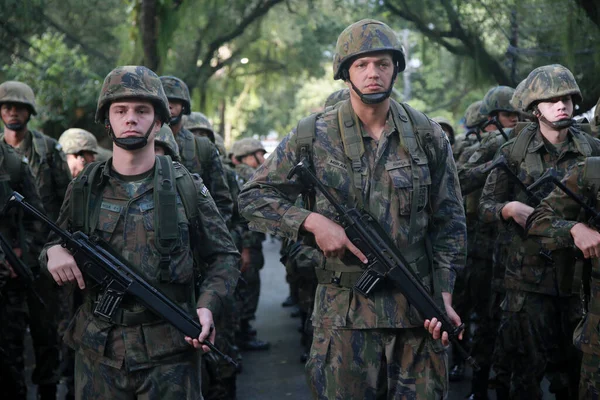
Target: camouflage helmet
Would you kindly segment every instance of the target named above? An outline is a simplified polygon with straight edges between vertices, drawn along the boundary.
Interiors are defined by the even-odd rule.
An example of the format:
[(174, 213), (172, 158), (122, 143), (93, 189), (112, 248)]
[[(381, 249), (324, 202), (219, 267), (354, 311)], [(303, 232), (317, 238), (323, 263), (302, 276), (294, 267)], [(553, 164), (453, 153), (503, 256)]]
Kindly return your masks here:
[(242, 138), (233, 144), (232, 148), (232, 152), (233, 156), (239, 159), (245, 156), (253, 154), (259, 151), (266, 152), (260, 140), (252, 138)]
[(593, 132), (598, 133), (600, 130), (600, 99), (599, 99), (595, 107), (595, 109), (594, 114), (590, 123)]
[(220, 134), (216, 133), (215, 134), (215, 144), (217, 148), (222, 156), (226, 156), (227, 154), (227, 152), (225, 146), (224, 139)]
[(215, 140), (215, 133), (213, 128), (207, 117), (203, 113), (199, 112), (191, 112), (191, 114), (184, 119), (184, 128), (185, 128), (191, 131), (194, 130), (202, 130), (208, 132), (208, 137), (214, 144)]
[(487, 120), (487, 116), (480, 113), (480, 108), (483, 101), (480, 100), (475, 102), (468, 106), (465, 112), (465, 126), (470, 129), (478, 126), (483, 123)]
[(70, 128), (62, 133), (58, 141), (62, 148), (65, 154), (77, 154), (83, 151), (87, 151), (97, 153), (98, 151), (98, 143), (96, 137), (91, 133), (83, 129), (77, 128)]
[(24, 83), (17, 81), (6, 81), (0, 85), (0, 104), (5, 103), (16, 103), (25, 104), (29, 109), (31, 114), (35, 115), (37, 114), (34, 93), (30, 86)]
[(343, 89), (339, 90), (332, 93), (327, 98), (324, 106), (325, 108), (333, 106), (339, 102), (350, 98), (350, 91), (347, 87)]
[(513, 108), (520, 112), (524, 111), (522, 107), (523, 103), (522, 102), (522, 97), (523, 91), (525, 87), (526, 81), (526, 79), (523, 79), (517, 86), (510, 101)]
[(111, 103), (118, 100), (133, 99), (143, 99), (152, 102), (154, 106), (155, 113), (163, 123), (169, 121), (170, 115), (168, 101), (159, 78), (154, 72), (143, 66), (122, 66), (114, 69), (106, 76), (99, 96), (98, 101), (95, 119), (97, 123), (103, 123), (105, 119), (107, 110)]
[(189, 115), (191, 112), (191, 100), (188, 87), (182, 80), (176, 77), (172, 76), (161, 76), (160, 79), (167, 97), (170, 100), (177, 100), (183, 102), (183, 108), (182, 115)]
[(558, 64), (553, 64), (536, 68), (530, 72), (524, 85), (521, 97), (523, 111), (529, 111), (537, 102), (568, 95), (572, 96), (573, 103), (578, 105), (582, 100), (582, 96), (576, 80), (570, 70), (563, 66)]
[[(455, 135), (454, 129), (452, 125), (452, 122), (446, 118), (444, 117), (438, 116), (431, 119), (441, 125), (444, 125), (448, 128), (444, 129), (448, 135), (451, 143), (452, 144), (453, 144)], [(446, 129), (450, 129), (447, 132)], [(443, 126), (441, 127), (444, 128)]]
[(348, 63), (358, 56), (370, 53), (382, 51), (391, 52), (395, 61), (398, 66), (398, 72), (405, 70), (405, 58), (403, 49), (399, 40), (394, 31), (387, 25), (379, 21), (371, 19), (364, 19), (348, 26), (338, 37), (333, 62), (333, 71), (335, 80), (342, 79), (346, 79), (342, 74), (342, 70), (347, 70)]
[(172, 131), (170, 127), (165, 123), (161, 128), (156, 134), (155, 139), (155, 145), (157, 144), (161, 146), (165, 150), (165, 154), (171, 156), (172, 160), (176, 161), (180, 161), (179, 148)]
[(506, 86), (496, 86), (488, 91), (484, 97), (479, 112), (484, 115), (490, 116), (494, 113), (501, 111), (513, 113), (518, 111), (511, 105), (511, 99), (516, 89)]

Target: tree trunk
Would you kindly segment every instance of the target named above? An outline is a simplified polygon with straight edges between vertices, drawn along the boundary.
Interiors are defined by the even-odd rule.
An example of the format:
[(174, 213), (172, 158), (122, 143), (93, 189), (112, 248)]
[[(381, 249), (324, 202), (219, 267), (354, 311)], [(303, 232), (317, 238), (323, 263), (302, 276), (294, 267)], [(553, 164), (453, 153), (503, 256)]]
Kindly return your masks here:
[(158, 52), (158, 20), (157, 16), (158, 6), (158, 0), (142, 0), (140, 18), (140, 27), (144, 57), (144, 65), (154, 71), (158, 70), (160, 62)]

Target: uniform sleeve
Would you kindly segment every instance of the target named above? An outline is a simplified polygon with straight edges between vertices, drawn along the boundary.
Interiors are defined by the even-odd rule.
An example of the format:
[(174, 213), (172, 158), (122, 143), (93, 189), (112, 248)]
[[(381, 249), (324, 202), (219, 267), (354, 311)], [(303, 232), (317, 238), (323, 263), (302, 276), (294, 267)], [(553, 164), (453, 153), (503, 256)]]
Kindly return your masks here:
[(492, 162), (497, 149), (495, 137), (492, 141), (488, 135), (481, 143), (478, 149), (470, 155), (468, 159), (463, 163), (459, 163), (458, 168), (458, 173), (462, 194), (464, 196), (484, 187), (489, 171), (486, 170)]
[(466, 259), (466, 220), (456, 167), (453, 158), (450, 143), (440, 134), (438, 140), (434, 139), (434, 148), (437, 155), (435, 165), (429, 164), (432, 176), (431, 194), (432, 216), (429, 231), (433, 253), (433, 262), (438, 288), (443, 292), (452, 293), (456, 276), (456, 272), (464, 267)]
[[(56, 224), (61, 228), (68, 231), (69, 225), (69, 218), (70, 198), (72, 190), (73, 183), (71, 182), (67, 187), (64, 198)], [(61, 243), (60, 237), (52, 231), (48, 234), (48, 238), (41, 252), (39, 258), (41, 268), (47, 268), (47, 250), (53, 246)]]
[[(572, 247), (574, 243), (570, 231), (573, 226), (577, 223), (581, 210), (581, 206), (573, 199), (561, 190), (557, 186), (540, 204), (529, 217), (527, 223), (527, 231), (528, 235), (544, 238), (552, 238), (554, 246), (557, 248)], [(582, 198), (589, 193), (585, 190), (585, 186), (582, 180), (583, 162), (572, 168), (562, 181), (574, 194)]]
[[(53, 189), (57, 197), (56, 204), (57, 209), (58, 205), (63, 203), (65, 194), (68, 186), (72, 179), (71, 173), (69, 169), (66, 157), (59, 146), (53, 148), (51, 170), (53, 182)], [(48, 213), (51, 219), (56, 219), (57, 217), (58, 210), (50, 209), (56, 206), (49, 206)]]
[(197, 303), (197, 308), (209, 308), (214, 316), (218, 315), (224, 303), (232, 300), (239, 275), (239, 268), (240, 256), (234, 244), (224, 220), (217, 210), (215, 203), (210, 194), (205, 190), (201, 178), (194, 176), (198, 194), (198, 208), (200, 219), (198, 238), (198, 243), (193, 243), (192, 246), (198, 246), (197, 251), (207, 265), (205, 269)]
[[(29, 258), (33, 259), (35, 264), (46, 241), (48, 233), (48, 227), (42, 222), (37, 220), (28, 213), (23, 212), (23, 227), (25, 231), (25, 239), (28, 250), (28, 265), (29, 263)], [(21, 174), (22, 180), (20, 183), (20, 190), (26, 201), (38, 210), (44, 213), (44, 207), (42, 201), (35, 185), (35, 179), (28, 164), (22, 162), (21, 167)]]
[(211, 150), (210, 170), (206, 173), (210, 176), (206, 179), (210, 184), (209, 189), (219, 212), (229, 227), (233, 212), (233, 200), (231, 196), (219, 154), (217, 148), (210, 142)]
[(293, 205), (296, 199), (303, 189), (303, 185), (298, 180), (297, 175), (290, 180), (287, 179), (288, 172), (296, 165), (295, 147), (296, 143), (295, 131), (285, 137), (275, 150), (264, 163), (260, 166), (251, 179), (243, 187), (238, 200), (241, 215), (248, 220), (250, 229), (296, 240), (302, 224), (311, 211)]
[[(512, 186), (506, 172), (500, 168), (496, 168), (489, 173), (483, 189), (478, 210), (480, 219), (484, 223), (491, 223), (500, 221), (504, 221), (501, 215), (502, 209), (511, 199)], [(508, 160), (508, 149), (504, 147), (499, 151), (498, 155), (504, 155)]]

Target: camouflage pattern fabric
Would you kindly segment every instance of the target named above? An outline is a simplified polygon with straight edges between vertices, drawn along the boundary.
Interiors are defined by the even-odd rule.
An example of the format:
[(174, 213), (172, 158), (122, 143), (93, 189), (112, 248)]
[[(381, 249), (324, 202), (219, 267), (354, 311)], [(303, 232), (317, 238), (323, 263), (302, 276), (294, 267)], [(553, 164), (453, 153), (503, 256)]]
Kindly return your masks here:
[(448, 389), (447, 374), (447, 356), (444, 349), (421, 328), (396, 330), (379, 329), (363, 330), (335, 329), (316, 327), (309, 360), (305, 367), (309, 385), (314, 399), (436, 399), (445, 398)]
[(484, 97), (479, 110), (479, 113), (487, 116), (491, 116), (499, 111), (510, 112), (517, 112), (518, 110), (511, 105), (511, 100), (516, 89), (506, 86), (498, 86), (489, 90)]
[[(154, 204), (153, 187), (153, 176), (156, 171), (137, 177), (135, 181), (126, 181), (114, 174), (109, 160), (102, 171), (106, 184), (100, 193), (103, 199), (99, 217), (94, 233), (109, 243), (115, 252), (130, 262), (136, 272), (145, 278), (151, 285), (170, 291), (166, 294), (194, 315), (196, 308), (205, 307), (212, 311), (215, 319), (219, 318), (222, 304), (226, 304), (233, 294), (238, 276), (237, 268), (239, 257), (224, 223), (200, 178), (194, 176), (200, 218), (199, 231), (195, 233), (198, 241), (192, 244), (190, 228), (182, 202), (178, 198), (176, 211), (179, 224), (180, 240), (174, 249), (168, 266), (169, 282), (162, 282), (159, 264), (160, 254), (155, 247), (154, 213), (158, 206)], [(119, 323), (111, 323), (95, 317), (92, 312), (92, 306), (98, 295), (97, 289), (90, 285), (82, 292), (84, 300), (64, 337), (64, 342), (77, 351), (82, 360), (93, 361), (93, 366), (83, 368), (76, 365), (76, 390), (79, 395), (87, 390), (89, 384), (96, 384), (102, 387), (114, 385), (111, 376), (100, 374), (104, 371), (125, 374), (129, 377), (153, 375), (156, 370), (160, 377), (162, 366), (192, 357), (197, 354), (184, 340), (183, 335), (168, 323), (161, 320), (129, 324), (125, 318)], [(193, 280), (201, 272), (194, 265), (191, 245), (199, 245), (198, 251), (206, 264), (202, 270), (204, 278), (200, 287), (198, 299), (193, 301)], [(121, 304), (124, 315), (134, 315), (144, 312), (145, 308), (131, 297), (126, 297)], [(71, 189), (70, 184), (58, 222), (64, 229), (69, 225)], [(56, 236), (52, 235), (40, 258), (45, 265), (47, 248), (58, 243)], [(191, 390), (200, 380), (199, 369), (186, 385)], [(85, 368), (92, 369), (99, 382), (93, 382), (86, 378)], [(175, 172), (176, 178), (188, 172), (176, 165)], [(132, 387), (118, 388), (124, 391)]]
[(584, 353), (582, 357), (579, 390), (579, 400), (597, 400), (600, 396), (600, 356), (593, 354)]
[(165, 154), (170, 156), (174, 161), (180, 161), (179, 147), (176, 141), (172, 131), (168, 125), (164, 124), (156, 135), (155, 138), (155, 145), (161, 146), (165, 152)]
[(16, 81), (7, 81), (0, 84), (0, 104), (5, 103), (18, 103), (25, 104), (29, 109), (32, 115), (37, 115), (35, 97), (34, 93), (31, 87), (24, 83)]
[(199, 112), (191, 112), (190, 115), (185, 117), (184, 120), (183, 127), (191, 131), (195, 134), (199, 134), (208, 137), (211, 141), (211, 142), (215, 143), (215, 133), (211, 123), (208, 119), (203, 113)]
[(448, 135), (450, 142), (452, 146), (455, 142), (455, 134), (453, 126), (451, 121), (444, 117), (434, 117), (431, 119), (441, 125), (444, 131)]
[(483, 101), (480, 100), (475, 102), (468, 106), (465, 112), (465, 124), (467, 128), (474, 128), (478, 126), (487, 120), (487, 116), (481, 113), (480, 111)]
[(199, 353), (191, 352), (180, 359), (174, 360), (168, 360), (153, 368), (133, 371), (129, 371), (124, 367), (120, 369), (114, 368), (94, 360), (78, 352), (75, 359), (75, 367), (78, 372), (76, 378), (77, 395), (75, 400), (130, 399), (133, 393), (135, 398), (142, 399), (189, 400), (195, 400), (202, 399), (199, 380), (196, 373), (199, 369)]
[[(372, 385), (390, 393), (416, 393), (424, 398), (443, 395), (447, 389), (446, 356), (443, 351), (435, 352), (432, 346), (423, 346), (425, 334), (422, 328), (423, 319), (413, 313), (402, 294), (394, 288), (383, 288), (367, 298), (357, 295), (351, 288), (323, 282), (318, 284), (312, 318), (315, 333), (307, 370), (315, 397), (336, 398), (340, 389), (339, 398), (376, 398)], [(362, 201), (366, 208), (401, 250), (407, 247), (412, 203), (413, 174), (418, 174), (424, 195), (416, 199), (418, 211), (414, 241), (418, 242), (426, 235), (432, 238), (433, 272), (421, 271), (424, 285), (430, 287), (433, 273), (439, 292), (452, 292), (456, 273), (464, 264), (466, 233), (463, 206), (450, 144), (439, 125), (432, 123), (433, 133), (425, 143), (427, 150), (418, 156), (428, 160), (428, 166), (413, 168), (404, 162), (409, 156), (399, 142), (400, 137), (390, 114), (378, 144), (361, 128), (365, 152), (362, 158)], [(310, 212), (293, 204), (305, 187), (295, 178), (287, 180), (287, 174), (297, 162), (296, 132), (292, 130), (243, 188), (239, 198), (241, 212), (250, 222), (250, 228), (291, 239), (297, 240), (302, 224)], [(346, 166), (346, 156), (340, 135), (337, 108), (317, 117), (312, 159), (317, 177), (330, 188), (330, 194), (343, 204), (354, 206), (353, 180)], [(314, 211), (332, 220), (336, 217), (335, 211), (321, 193), (316, 193)], [(387, 366), (381, 365), (382, 353), (391, 354), (393, 348), (399, 350), (386, 358), (388, 366), (402, 364), (402, 368), (388, 367), (387, 371), (407, 372), (408, 376), (394, 376), (375, 384), (380, 371), (385, 371)], [(416, 342), (411, 342), (413, 331), (407, 329), (386, 331), (385, 328), (407, 328), (418, 327)], [(427, 363), (426, 376), (415, 376), (411, 371), (424, 369), (420, 362)], [(358, 367), (360, 371), (358, 379), (343, 374)], [(328, 258), (323, 266), (345, 262), (336, 258)], [(411, 354), (402, 359), (403, 348), (410, 348)], [(391, 345), (385, 351), (380, 344), (382, 340)], [(346, 265), (361, 268), (348, 259)], [(370, 357), (364, 364), (359, 361), (363, 356)], [(413, 359), (415, 347), (421, 349)], [(428, 225), (431, 219), (436, 221), (436, 225)]]
[(83, 129), (77, 128), (72, 128), (67, 130), (60, 136), (58, 141), (61, 146), (64, 153), (67, 154), (77, 154), (83, 151), (87, 151), (95, 153), (97, 152), (98, 143), (96, 137), (91, 133)]
[(342, 70), (348, 67), (347, 63), (351, 60), (360, 55), (380, 51), (386, 51), (392, 53), (395, 62), (398, 63), (398, 72), (405, 70), (405, 58), (401, 43), (392, 29), (382, 22), (370, 19), (364, 19), (350, 25), (339, 35), (336, 46), (333, 62), (334, 79), (345, 79), (342, 75)]
[(324, 105), (325, 108), (331, 107), (341, 101), (346, 100), (350, 98), (350, 91), (348, 88), (344, 88), (336, 91), (330, 94), (327, 98)]
[(104, 124), (108, 108), (112, 102), (124, 99), (129, 99), (134, 98), (147, 100), (153, 103), (155, 109), (155, 113), (163, 123), (169, 122), (170, 117), (169, 104), (162, 84), (158, 76), (152, 71), (146, 67), (142, 66), (122, 66), (114, 69), (106, 76), (98, 100), (95, 121), (98, 123)]
[[(202, 179), (209, 190), (214, 200), (221, 215), (228, 225), (230, 223), (233, 206), (233, 201), (229, 192), (218, 150), (208, 139), (200, 138), (195, 138), (192, 132), (182, 127), (175, 137), (179, 150), (183, 165), (192, 173), (199, 174)], [(201, 146), (208, 146), (207, 153), (211, 155), (209, 160), (201, 160), (197, 150), (197, 140), (201, 141)], [(193, 154), (193, 158), (187, 158), (183, 154)]]
[(222, 162), (224, 166), (229, 162), (226, 157), (227, 157), (227, 151), (225, 147), (225, 143), (223, 137), (217, 133), (215, 135), (215, 144), (219, 152), (222, 157)]
[(177, 100), (182, 102), (184, 106), (182, 112), (183, 115), (190, 115), (191, 111), (191, 101), (188, 87), (182, 80), (176, 77), (172, 76), (161, 76), (160, 79), (166, 95), (169, 100)]
[(233, 155), (234, 156), (239, 159), (243, 158), (245, 156), (253, 154), (259, 151), (262, 151), (266, 153), (266, 151), (260, 140), (252, 138), (242, 138), (234, 143), (231, 150)]
[(559, 64), (553, 64), (536, 68), (530, 72), (524, 84), (520, 99), (519, 108), (526, 112), (530, 110), (536, 102), (564, 96), (568, 95), (572, 96), (573, 103), (578, 105), (582, 100), (582, 96), (580, 90), (574, 77), (570, 70)]

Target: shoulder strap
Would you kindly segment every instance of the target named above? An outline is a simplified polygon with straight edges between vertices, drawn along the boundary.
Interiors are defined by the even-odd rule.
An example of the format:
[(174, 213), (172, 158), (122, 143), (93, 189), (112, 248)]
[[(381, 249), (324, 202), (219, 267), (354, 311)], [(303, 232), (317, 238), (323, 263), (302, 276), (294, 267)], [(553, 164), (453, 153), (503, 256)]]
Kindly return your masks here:
[(180, 154), (182, 162), (185, 166), (189, 168), (193, 164), (195, 155), (195, 143), (188, 143), (192, 140), (194, 140), (192, 136), (186, 135), (182, 138), (184, 145), (180, 147)]
[(526, 129), (522, 130), (516, 137), (509, 154), (509, 162), (510, 166), (514, 169), (518, 168), (522, 161), (526, 159), (527, 151), (528, 147), (531, 141), (536, 134), (537, 130), (535, 124), (528, 124)]
[(316, 133), (316, 121), (319, 115), (318, 113), (314, 113), (306, 117), (302, 118), (297, 125), (296, 134), (296, 161), (299, 162), (305, 155), (310, 160), (312, 157), (312, 149), (313, 143)]
[(35, 152), (39, 155), (41, 162), (42, 163), (46, 162), (50, 153), (49, 148), (53, 146), (52, 139), (35, 130), (31, 130), (32, 136), (32, 141)]
[[(595, 149), (598, 150), (598, 146), (596, 146), (595, 140), (582, 131), (579, 125), (572, 130), (573, 138), (576, 147), (580, 153), (586, 157), (592, 156), (593, 152), (592, 145), (594, 145)], [(600, 155), (600, 154), (596, 153), (596, 155)]]
[(21, 165), (23, 161), (17, 154), (15, 150), (11, 146), (2, 144), (0, 147), (3, 154), (4, 159), (7, 171), (9, 174), (11, 182), (22, 182), (22, 178), (21, 173), (22, 172)]
[(100, 188), (94, 185), (97, 181), (98, 177), (101, 173), (106, 162), (97, 161), (86, 165), (82, 172), (74, 179), (71, 193), (70, 204), (70, 211), (71, 229), (74, 231), (81, 231), (89, 235), (96, 226), (99, 216), (99, 207), (92, 206), (92, 190), (95, 189), (95, 193), (98, 193)]
[(520, 134), (523, 130), (529, 126), (535, 124), (532, 122), (518, 122), (514, 129), (514, 133), (513, 137), (515, 137)]
[(201, 163), (203, 175), (207, 174), (210, 170), (212, 161), (211, 143), (208, 138), (194, 135), (195, 141), (195, 149), (196, 155)]
[(600, 157), (590, 157), (586, 158), (583, 170), (583, 177), (584, 181), (588, 183), (596, 192), (600, 189)]
[(161, 281), (170, 281), (169, 267), (172, 253), (179, 237), (177, 209), (177, 198), (175, 181), (171, 158), (168, 156), (156, 156), (157, 162), (157, 166), (154, 176), (154, 188), (153, 192), (154, 204), (154, 215), (155, 247), (161, 255), (159, 266), (160, 269)]
[(344, 100), (338, 108), (338, 124), (345, 154), (349, 158), (355, 192), (356, 201), (362, 209), (364, 206), (362, 196), (362, 157), (365, 151), (360, 125), (357, 117), (353, 110), (349, 100)]

